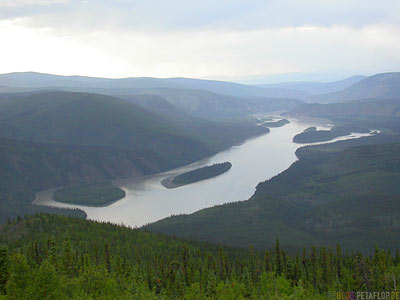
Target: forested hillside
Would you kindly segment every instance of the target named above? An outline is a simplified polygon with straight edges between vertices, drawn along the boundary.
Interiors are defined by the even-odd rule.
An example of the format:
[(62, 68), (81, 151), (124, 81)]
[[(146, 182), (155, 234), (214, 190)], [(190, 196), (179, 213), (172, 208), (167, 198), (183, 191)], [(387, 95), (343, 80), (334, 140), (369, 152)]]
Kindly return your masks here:
[(26, 300), (61, 299), (91, 299), (95, 300), (134, 299), (230, 300), (251, 299), (336, 299), (337, 292), (395, 291), (400, 288), (400, 254), (376, 248), (371, 250), (372, 255), (366, 256), (360, 253), (342, 251), (339, 245), (333, 248), (310, 248), (291, 254), (276, 241), (270, 245), (268, 250), (258, 251), (251, 247), (241, 250), (204, 243), (186, 241), (157, 234), (101, 223), (43, 214), (11, 221), (0, 227), (0, 272), (0, 299)]
[(271, 244), (275, 238), (280, 237), (283, 246), (295, 249), (307, 245), (333, 245), (338, 242), (348, 249), (366, 249), (376, 244), (394, 249), (398, 246), (399, 224), (400, 174), (400, 151), (399, 136), (378, 136), (298, 149), (296, 153), (299, 158), (290, 168), (266, 182), (259, 184), (253, 197), (247, 201), (232, 203), (205, 209), (189, 215), (174, 216), (149, 225), (147, 229), (195, 239), (219, 242), (237, 246), (244, 246), (252, 244), (259, 248), (264, 248)]

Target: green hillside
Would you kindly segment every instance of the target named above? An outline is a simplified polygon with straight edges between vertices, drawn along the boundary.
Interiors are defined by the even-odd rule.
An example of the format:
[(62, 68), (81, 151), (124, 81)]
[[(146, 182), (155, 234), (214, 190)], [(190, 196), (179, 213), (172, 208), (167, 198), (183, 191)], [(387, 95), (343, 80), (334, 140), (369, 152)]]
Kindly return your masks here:
[(243, 250), (203, 243), (188, 241), (110, 224), (42, 214), (12, 221), (0, 226), (0, 299), (27, 300), (60, 299), (125, 300), (163, 299), (174, 300), (196, 300), (291, 299), (306, 300), (310, 299), (321, 300), (330, 299), (342, 290), (359, 292), (376, 291), (394, 291), (400, 288), (400, 257), (398, 252), (394, 256), (389, 251), (376, 248), (373, 255), (367, 256), (360, 253), (343, 252), (339, 245), (334, 249), (313, 247), (294, 254), (288, 253), (276, 240), (269, 250), (257, 251), (252, 248)]
[[(268, 247), (278, 236), (284, 246), (295, 249), (306, 245), (333, 245), (339, 241), (344, 247), (363, 250), (376, 244), (386, 247), (397, 248), (400, 234), (399, 220), (400, 198), (400, 150), (399, 137), (383, 137), (376, 137), (303, 148), (296, 151), (300, 159), (287, 170), (268, 181), (259, 184), (254, 195), (250, 200), (213, 207), (188, 215), (174, 216), (149, 225), (146, 229), (202, 240), (217, 241), (232, 245), (243, 246), (252, 244), (259, 248)], [(395, 140), (396, 144), (366, 145), (361, 144), (388, 143)]]
[(188, 136), (182, 129), (175, 126), (158, 115), (149, 112), (139, 107), (121, 100), (102, 95), (79, 93), (55, 92), (35, 94), (10, 101), (0, 102), (0, 133), (1, 137), (50, 143), (82, 145), (110, 146), (133, 150), (163, 149), (162, 155), (178, 162), (185, 162), (197, 159), (210, 153), (206, 146)]
[(243, 140), (248, 137), (266, 131), (249, 124), (227, 124), (200, 122), (190, 119), (184, 124), (167, 119), (160, 115), (149, 111), (131, 103), (115, 98), (103, 95), (83, 93), (57, 92), (42, 92), (16, 98), (0, 99), (0, 136), (7, 138), (51, 143), (77, 145), (108, 146), (140, 151), (148, 151), (155, 152), (171, 166), (176, 166), (188, 163), (217, 152)]

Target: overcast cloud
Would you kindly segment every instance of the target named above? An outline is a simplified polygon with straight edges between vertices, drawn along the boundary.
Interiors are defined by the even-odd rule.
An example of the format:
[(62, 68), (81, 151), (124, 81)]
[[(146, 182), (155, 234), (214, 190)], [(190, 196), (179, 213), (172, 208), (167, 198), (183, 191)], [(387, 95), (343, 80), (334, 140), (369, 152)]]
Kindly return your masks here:
[(365, 1), (353, 0), (308, 0), (298, 1), (282, 0), (278, 1), (228, 0), (179, 1), (175, 0), (97, 0), (93, 1), (69, 0), (0, 0), (0, 36), (2, 43), (0, 50), (0, 73), (29, 70), (59, 74), (74, 74), (110, 77), (143, 76), (168, 77), (183, 76), (243, 81), (262, 78), (269, 75), (287, 73), (325, 74), (323, 80), (330, 77), (400, 70), (400, 0)]

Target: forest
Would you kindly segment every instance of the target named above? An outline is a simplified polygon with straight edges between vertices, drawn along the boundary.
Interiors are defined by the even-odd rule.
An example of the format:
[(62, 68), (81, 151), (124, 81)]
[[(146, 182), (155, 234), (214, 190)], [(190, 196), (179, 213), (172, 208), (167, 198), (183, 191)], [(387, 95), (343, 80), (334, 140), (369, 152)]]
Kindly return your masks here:
[(92, 206), (98, 206), (107, 205), (112, 203), (125, 197), (125, 191), (113, 185), (112, 182), (103, 182), (99, 183), (89, 184), (84, 184), (72, 186), (67, 187), (59, 189), (55, 191), (53, 196), (55, 201), (60, 202), (74, 204), (78, 204)]
[(345, 299), (337, 297), (349, 293), (378, 291), (394, 292), (400, 289), (400, 254), (376, 247), (371, 255), (343, 251), (339, 245), (333, 248), (313, 247), (296, 252), (289, 252), (282, 248), (278, 239), (268, 250), (259, 251), (252, 247), (242, 249), (200, 242), (189, 241), (136, 229), (61, 216), (41, 214), (8, 221), (0, 227), (0, 299), (41, 299), (111, 299), (184, 299), (188, 300), (209, 299), (308, 299)]
[(210, 166), (207, 166), (190, 171), (179, 175), (175, 177), (172, 181), (175, 185), (180, 186), (188, 184), (207, 179), (217, 176), (228, 171), (233, 165), (229, 162), (220, 163), (214, 164)]

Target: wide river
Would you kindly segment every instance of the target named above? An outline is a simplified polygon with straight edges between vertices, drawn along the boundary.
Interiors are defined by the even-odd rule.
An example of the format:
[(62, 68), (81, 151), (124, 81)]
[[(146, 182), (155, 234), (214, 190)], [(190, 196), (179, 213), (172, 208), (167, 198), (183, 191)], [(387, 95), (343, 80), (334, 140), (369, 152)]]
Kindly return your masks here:
[[(277, 128), (271, 128), (270, 133), (247, 140), (243, 144), (232, 147), (211, 157), (204, 159), (193, 164), (166, 172), (150, 176), (117, 180), (113, 183), (126, 191), (126, 197), (106, 207), (90, 207), (64, 204), (52, 201), (53, 190), (38, 192), (34, 204), (64, 207), (76, 207), (85, 211), (89, 219), (117, 223), (135, 227), (159, 220), (169, 216), (178, 214), (191, 213), (204, 208), (224, 203), (250, 199), (258, 183), (266, 180), (278, 174), (288, 168), (297, 158), (295, 154), (296, 149), (303, 146), (292, 142), (294, 136), (313, 124), (291, 120), (290, 124)], [(160, 184), (161, 180), (199, 167), (226, 161), (232, 162), (232, 168), (227, 172), (217, 177), (173, 189), (167, 189)], [(353, 135), (336, 139), (356, 138), (364, 134), (353, 134)], [(329, 128), (325, 126), (317, 126), (319, 130)]]

